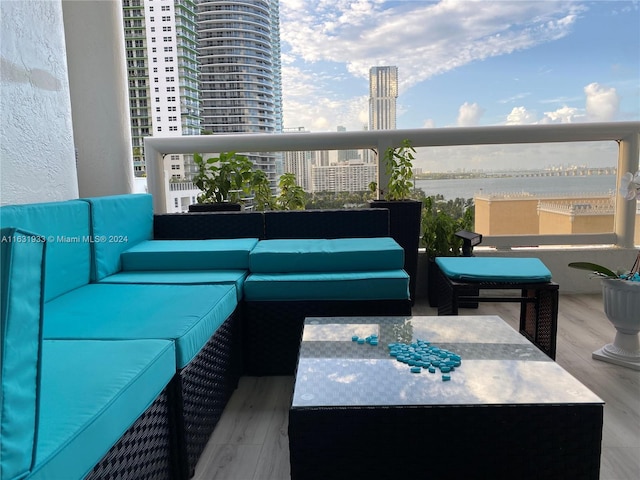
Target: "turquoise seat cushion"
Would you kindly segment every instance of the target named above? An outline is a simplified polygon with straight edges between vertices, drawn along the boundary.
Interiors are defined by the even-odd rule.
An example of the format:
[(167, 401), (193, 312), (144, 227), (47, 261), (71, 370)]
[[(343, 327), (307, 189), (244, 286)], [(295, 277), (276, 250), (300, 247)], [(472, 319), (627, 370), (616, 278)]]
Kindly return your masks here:
[[(89, 219), (89, 207), (85, 202), (74, 200), (70, 201), (8, 206), (0, 207), (0, 226), (5, 227), (16, 227), (43, 236), (47, 241), (47, 248), (45, 278), (45, 300), (49, 300), (88, 283), (90, 279), (91, 259)], [(26, 241), (34, 241), (27, 237)]]
[(26, 241), (36, 234), (13, 228), (3, 228), (0, 232), (0, 267), (1, 273), (0, 292), (1, 296), (0, 311), (0, 478), (13, 479), (25, 477), (30, 470), (34, 459), (38, 412), (38, 382), (40, 365), (45, 243), (38, 241)]
[(541, 260), (537, 258), (475, 257), (436, 257), (435, 261), (444, 274), (453, 280), (483, 282), (533, 283), (549, 282), (551, 278), (551, 273)]
[(258, 244), (258, 239), (252, 238), (239, 238), (237, 239), (181, 240), (153, 240), (140, 243), (123, 252), (121, 256), (123, 270), (218, 270), (249, 269), (249, 252)]
[(173, 342), (162, 340), (98, 341), (44, 340), (43, 348), (40, 413), (35, 466), (29, 479), (79, 479), (84, 477), (122, 435), (150, 405), (175, 375), (175, 355)]
[(123, 271), (104, 278), (100, 283), (139, 284), (182, 284), (186, 285), (209, 284), (228, 284), (235, 285), (238, 301), (242, 299), (244, 287), (244, 282), (248, 274), (248, 270), (193, 270), (189, 271)]
[(341, 272), (395, 270), (403, 268), (404, 262), (404, 250), (390, 237), (377, 237), (375, 238), (311, 239), (277, 239), (260, 241), (250, 254), (250, 270), (254, 273), (321, 272)]
[(237, 299), (234, 285), (162, 285), (106, 284), (100, 283), (85, 286), (45, 304), (44, 309), (44, 339), (166, 339), (176, 341), (176, 368), (184, 368), (237, 307)]
[(120, 256), (122, 252), (143, 241), (151, 239), (153, 235), (153, 215), (152, 196), (147, 194), (130, 194), (88, 198), (82, 199), (91, 206), (91, 225), (94, 251), (93, 280), (98, 281), (105, 277), (121, 270)]
[(251, 273), (245, 282), (245, 301), (323, 300), (366, 300), (409, 299), (409, 277), (404, 270), (394, 270), (359, 272), (276, 273), (278, 274)]

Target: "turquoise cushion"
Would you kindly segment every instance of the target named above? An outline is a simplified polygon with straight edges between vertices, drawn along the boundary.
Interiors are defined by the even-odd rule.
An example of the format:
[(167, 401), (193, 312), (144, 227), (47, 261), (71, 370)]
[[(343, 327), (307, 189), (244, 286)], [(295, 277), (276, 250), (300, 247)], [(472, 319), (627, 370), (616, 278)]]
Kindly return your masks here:
[(47, 241), (47, 248), (45, 278), (45, 300), (49, 300), (89, 282), (91, 260), (89, 218), (89, 208), (85, 202), (75, 200), (70, 201), (0, 207), (0, 226), (5, 227), (16, 227), (36, 233), (45, 237)]
[(122, 435), (149, 406), (175, 375), (175, 356), (173, 342), (161, 340), (114, 341), (56, 341), (44, 340), (43, 345), (43, 355), (41, 385), (42, 389), (36, 459), (36, 464), (29, 479), (79, 479), (84, 477)]
[(165, 285), (101, 284), (88, 285), (44, 304), (44, 339), (167, 339), (176, 341), (176, 359), (177, 369), (187, 365), (224, 321), (230, 316), (237, 306), (237, 299), (234, 285)]
[(435, 261), (446, 276), (454, 280), (471, 281), (534, 283), (547, 282), (551, 280), (551, 273), (541, 260), (537, 258), (476, 257), (436, 257)]
[(11, 228), (3, 228), (0, 233), (1, 300), (0, 321), (0, 478), (13, 479), (26, 475), (31, 468), (35, 451), (36, 425), (38, 413), (37, 400), (41, 337), (45, 243), (37, 241), (26, 241), (27, 238), (36, 238), (35, 234)]
[(376, 270), (391, 270), (404, 268), (404, 250), (390, 237), (378, 237), (376, 238), (312, 239), (277, 239), (260, 241), (250, 254), (250, 271), (256, 273), (299, 272), (346, 272)]
[(194, 270), (192, 271), (123, 271), (105, 278), (99, 283), (116, 283), (125, 284), (129, 283), (138, 284), (187, 284), (191, 285), (198, 284), (230, 284), (235, 285), (238, 300), (241, 300), (243, 295), (244, 281), (248, 274), (248, 270)]
[(152, 196), (147, 194), (129, 194), (123, 195), (98, 197), (82, 199), (91, 205), (91, 223), (94, 253), (93, 280), (98, 281), (107, 276), (116, 273), (121, 269), (120, 256), (122, 252), (143, 241), (151, 239), (153, 235), (153, 215)]
[(142, 242), (123, 252), (121, 256), (123, 270), (210, 270), (249, 269), (249, 253), (259, 241), (253, 238), (240, 238), (238, 239), (182, 240), (155, 240)]
[(405, 270), (394, 270), (363, 272), (318, 273), (250, 274), (245, 282), (245, 300), (250, 301), (314, 300), (366, 300), (409, 299), (409, 277)]

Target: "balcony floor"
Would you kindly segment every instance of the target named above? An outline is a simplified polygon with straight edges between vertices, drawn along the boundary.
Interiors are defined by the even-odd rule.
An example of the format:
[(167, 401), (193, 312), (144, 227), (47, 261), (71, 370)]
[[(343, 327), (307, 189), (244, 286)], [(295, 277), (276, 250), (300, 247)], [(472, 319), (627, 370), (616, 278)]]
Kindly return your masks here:
[[(640, 372), (591, 359), (592, 352), (613, 340), (615, 330), (603, 314), (601, 294), (590, 295), (560, 295), (557, 346), (557, 362), (605, 401), (601, 467), (601, 480), (634, 480), (640, 477)], [(195, 479), (263, 480), (271, 479), (290, 479), (287, 431), (288, 409), (293, 386), (293, 377), (243, 377), (237, 390), (232, 397), (197, 466)], [(503, 303), (481, 303), (478, 309), (461, 310), (460, 314), (497, 314), (517, 329), (519, 314), (519, 304)], [(428, 306), (426, 299), (415, 303), (413, 315), (436, 315), (436, 310)]]

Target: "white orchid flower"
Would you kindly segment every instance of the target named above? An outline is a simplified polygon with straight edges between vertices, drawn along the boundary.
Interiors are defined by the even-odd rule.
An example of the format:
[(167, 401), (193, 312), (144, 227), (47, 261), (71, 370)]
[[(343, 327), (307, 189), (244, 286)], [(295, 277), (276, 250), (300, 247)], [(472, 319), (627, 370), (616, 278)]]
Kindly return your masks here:
[(640, 170), (635, 175), (628, 171), (621, 179), (621, 184), (619, 192), (626, 200), (632, 200), (637, 197), (640, 198)]

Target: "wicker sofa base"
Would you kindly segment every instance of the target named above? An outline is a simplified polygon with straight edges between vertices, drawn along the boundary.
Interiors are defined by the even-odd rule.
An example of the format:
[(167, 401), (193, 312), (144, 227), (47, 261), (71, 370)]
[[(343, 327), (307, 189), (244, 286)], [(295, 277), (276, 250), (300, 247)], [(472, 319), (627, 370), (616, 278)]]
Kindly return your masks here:
[(97, 464), (87, 476), (88, 480), (108, 479), (155, 480), (171, 479), (175, 478), (177, 461), (174, 440), (175, 436), (170, 398), (173, 385), (169, 385), (159, 395), (156, 399)]
[(194, 475), (196, 465), (230, 397), (237, 386), (241, 370), (241, 350), (240, 323), (237, 319), (239, 315), (237, 310), (223, 323), (191, 362), (179, 372), (175, 386), (176, 435), (179, 461), (178, 478), (187, 479)]
[(244, 373), (251, 376), (276, 375), (292, 375), (295, 371), (305, 317), (320, 316), (366, 316), (411, 315), (410, 299), (405, 300), (368, 300), (346, 301), (246, 301), (244, 305), (243, 326), (243, 351)]

